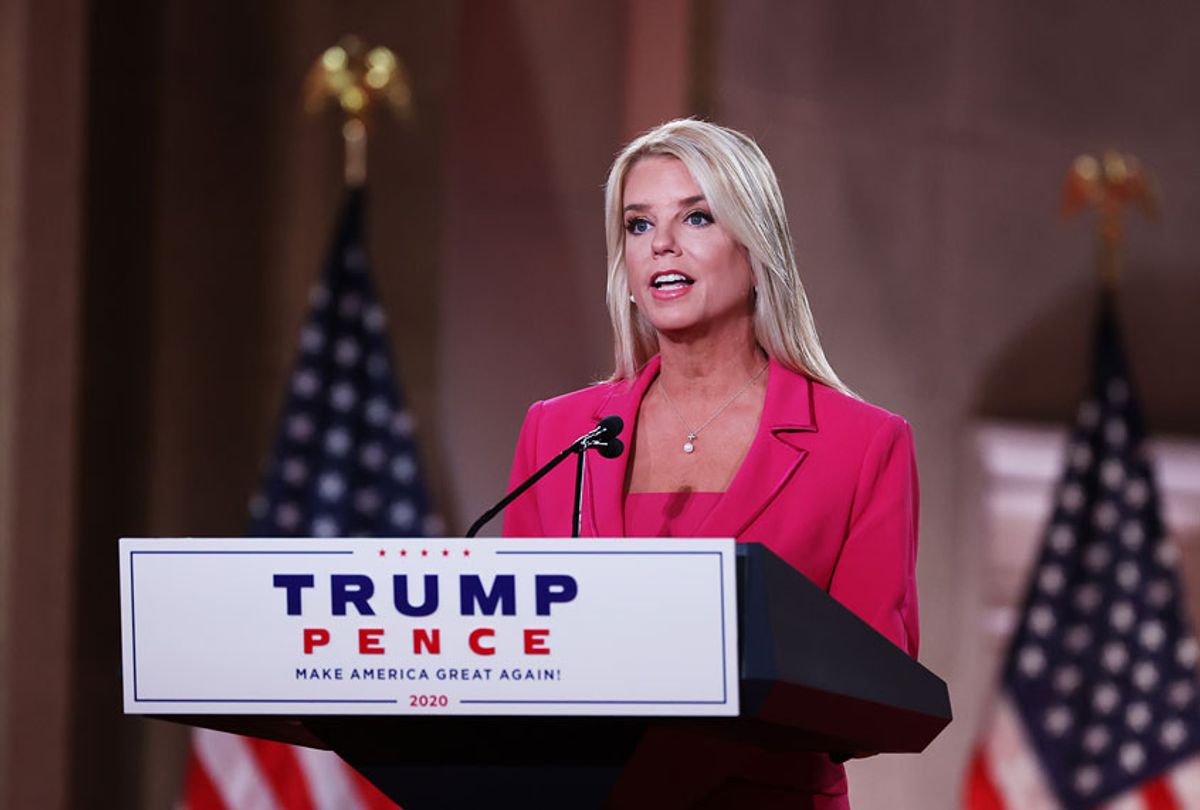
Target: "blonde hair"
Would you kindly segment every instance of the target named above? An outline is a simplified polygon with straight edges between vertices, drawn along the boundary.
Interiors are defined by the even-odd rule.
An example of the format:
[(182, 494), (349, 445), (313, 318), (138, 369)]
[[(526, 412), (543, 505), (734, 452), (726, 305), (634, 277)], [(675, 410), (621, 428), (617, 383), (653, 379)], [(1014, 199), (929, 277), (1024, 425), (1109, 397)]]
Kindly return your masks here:
[(755, 338), (770, 357), (785, 367), (853, 396), (829, 365), (818, 338), (811, 310), (798, 271), (780, 189), (775, 175), (763, 152), (753, 140), (737, 131), (695, 119), (682, 119), (665, 123), (641, 135), (625, 147), (611, 166), (606, 186), (605, 220), (608, 258), (607, 301), (614, 332), (615, 368), (610, 381), (630, 380), (659, 347), (655, 330), (632, 305), (624, 254), (626, 232), (623, 208), (624, 184), (629, 171), (638, 160), (652, 155), (678, 158), (690, 172), (711, 207), (713, 216), (747, 250), (757, 293), (753, 317)]

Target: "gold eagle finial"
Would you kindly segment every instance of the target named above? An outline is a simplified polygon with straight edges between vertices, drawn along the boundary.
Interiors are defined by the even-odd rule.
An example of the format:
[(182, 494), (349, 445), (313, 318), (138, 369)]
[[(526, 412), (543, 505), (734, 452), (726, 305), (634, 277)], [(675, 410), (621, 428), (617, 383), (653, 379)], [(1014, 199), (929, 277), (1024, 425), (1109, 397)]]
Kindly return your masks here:
[(1099, 230), (1100, 272), (1102, 281), (1109, 289), (1115, 289), (1120, 267), (1120, 250), (1124, 240), (1124, 208), (1130, 204), (1136, 205), (1150, 218), (1158, 218), (1158, 196), (1152, 179), (1142, 168), (1136, 157), (1109, 149), (1100, 158), (1090, 155), (1082, 155), (1076, 158), (1064, 182), (1061, 211), (1064, 217), (1072, 216), (1087, 207), (1095, 208), (1099, 213)]
[(367, 47), (363, 40), (354, 36), (346, 36), (322, 53), (307, 74), (304, 87), (305, 109), (312, 114), (319, 113), (334, 101), (345, 117), (342, 131), (346, 147), (346, 182), (352, 186), (361, 186), (366, 180), (366, 140), (376, 106), (385, 106), (407, 121), (412, 115), (412, 100), (411, 85), (404, 67), (393, 51), (383, 46)]

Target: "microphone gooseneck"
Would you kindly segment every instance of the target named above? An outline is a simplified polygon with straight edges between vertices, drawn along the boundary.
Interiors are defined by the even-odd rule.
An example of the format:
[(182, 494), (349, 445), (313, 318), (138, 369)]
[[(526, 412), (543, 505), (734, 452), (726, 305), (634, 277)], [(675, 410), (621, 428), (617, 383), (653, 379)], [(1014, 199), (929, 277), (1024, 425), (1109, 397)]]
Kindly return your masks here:
[(578, 454), (578, 460), (575, 493), (575, 504), (572, 524), (573, 538), (579, 535), (582, 494), (583, 459), (588, 449), (595, 449), (602, 457), (610, 459), (618, 457), (624, 450), (625, 445), (618, 437), (624, 426), (623, 420), (617, 415), (610, 415), (600, 420), (595, 428), (581, 436), (560, 453), (540, 468), (477, 519), (466, 533), (467, 538), (475, 537), (480, 529), (504, 509), (571, 454)]

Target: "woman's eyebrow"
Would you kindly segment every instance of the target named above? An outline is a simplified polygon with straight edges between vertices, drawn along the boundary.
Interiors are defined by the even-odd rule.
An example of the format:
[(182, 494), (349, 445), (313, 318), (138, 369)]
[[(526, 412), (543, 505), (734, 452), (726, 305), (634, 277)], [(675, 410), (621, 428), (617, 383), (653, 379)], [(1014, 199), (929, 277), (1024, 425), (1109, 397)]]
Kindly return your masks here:
[[(695, 195), (690, 197), (684, 198), (678, 201), (677, 206), (681, 208), (687, 207), (705, 201), (704, 195)], [(625, 206), (623, 211), (643, 211), (648, 210), (650, 206), (640, 203), (633, 203)]]

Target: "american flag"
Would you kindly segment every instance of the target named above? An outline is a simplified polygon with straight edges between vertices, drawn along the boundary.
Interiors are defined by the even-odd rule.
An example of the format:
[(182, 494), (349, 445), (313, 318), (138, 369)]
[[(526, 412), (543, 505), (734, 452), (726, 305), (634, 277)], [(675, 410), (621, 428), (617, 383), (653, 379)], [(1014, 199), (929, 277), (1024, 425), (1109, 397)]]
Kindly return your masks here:
[[(275, 445), (259, 491), (251, 500), (251, 535), (269, 537), (406, 537), (442, 534), (441, 525), (429, 510), (413, 436), (413, 422), (397, 387), (385, 329), (385, 315), (376, 300), (363, 245), (363, 190), (350, 190), (323, 276), (311, 292), (309, 317), (304, 327)], [(199, 729), (193, 735), (183, 806), (189, 810), (240, 810), (244, 808), (280, 808), (284, 810), (372, 810), (396, 806), (334, 754)]]
[(1002, 672), (1000, 697), (968, 770), (964, 806), (970, 810), (1019, 810), (1105, 808), (1113, 810), (1200, 808), (1200, 712), (1197, 701), (1197, 662), (1200, 650), (1184, 615), (1184, 601), (1176, 571), (1178, 549), (1166, 536), (1152, 467), (1146, 455), (1142, 419), (1125, 360), (1111, 297), (1104, 295), (1097, 329), (1092, 389), (1078, 409), (1053, 510)]

